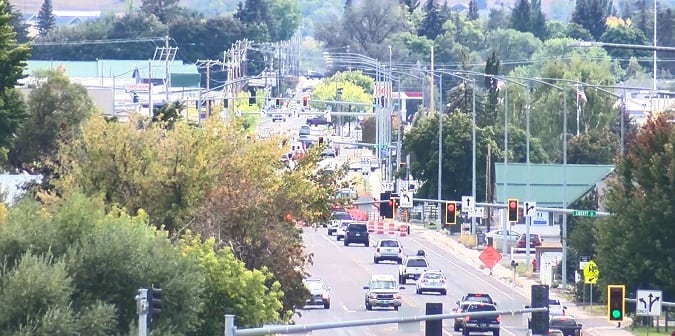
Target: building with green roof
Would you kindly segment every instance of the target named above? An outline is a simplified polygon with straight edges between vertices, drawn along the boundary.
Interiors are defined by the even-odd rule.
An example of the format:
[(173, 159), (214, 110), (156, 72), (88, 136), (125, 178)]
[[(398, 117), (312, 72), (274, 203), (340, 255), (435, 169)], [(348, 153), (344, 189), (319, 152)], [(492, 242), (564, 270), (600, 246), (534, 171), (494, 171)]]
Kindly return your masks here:
[[(565, 199), (568, 206), (585, 195), (611, 174), (614, 169), (614, 165), (600, 165), (568, 164), (565, 171), (564, 166), (560, 164), (530, 164), (529, 172), (526, 163), (510, 163), (506, 166), (502, 163), (495, 163), (496, 186), (494, 194), (496, 202), (503, 204), (509, 199), (517, 199), (521, 201), (535, 201), (538, 207), (563, 208), (563, 185), (566, 184), (566, 192)], [(528, 198), (528, 175), (529, 179), (530, 192)]]

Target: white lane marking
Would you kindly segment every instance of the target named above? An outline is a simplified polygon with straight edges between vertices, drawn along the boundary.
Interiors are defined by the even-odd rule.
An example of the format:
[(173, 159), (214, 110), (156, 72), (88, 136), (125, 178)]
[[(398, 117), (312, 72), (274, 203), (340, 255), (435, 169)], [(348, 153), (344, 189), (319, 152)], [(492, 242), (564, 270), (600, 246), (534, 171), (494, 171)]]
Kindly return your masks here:
[[(469, 275), (473, 276), (473, 278), (478, 280), (487, 285), (493, 289), (503, 294), (510, 299), (514, 299), (513, 295), (504, 291), (487, 281), (480, 277), (475, 277), (475, 275), (457, 263), (451, 260), (447, 257), (433, 250), (428, 251), (432, 253), (450, 263)], [(418, 245), (425, 246), (421, 242), (417, 241), (416, 237), (412, 239), (415, 240)], [(433, 244), (437, 247), (442, 249), (443, 248), (434, 243)]]
[(353, 310), (350, 310), (347, 306), (343, 304), (342, 306), (345, 311), (349, 313), (353, 313), (357, 311)]

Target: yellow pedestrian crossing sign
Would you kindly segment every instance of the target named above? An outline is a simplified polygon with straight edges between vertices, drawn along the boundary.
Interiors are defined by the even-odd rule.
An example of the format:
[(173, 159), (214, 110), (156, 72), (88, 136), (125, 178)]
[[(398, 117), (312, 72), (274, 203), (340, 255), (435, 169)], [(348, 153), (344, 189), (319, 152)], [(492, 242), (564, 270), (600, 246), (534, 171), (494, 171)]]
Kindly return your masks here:
[(590, 260), (584, 267), (582, 271), (583, 271), (584, 281), (585, 284), (597, 284), (599, 274), (599, 270), (596, 263), (594, 261)]

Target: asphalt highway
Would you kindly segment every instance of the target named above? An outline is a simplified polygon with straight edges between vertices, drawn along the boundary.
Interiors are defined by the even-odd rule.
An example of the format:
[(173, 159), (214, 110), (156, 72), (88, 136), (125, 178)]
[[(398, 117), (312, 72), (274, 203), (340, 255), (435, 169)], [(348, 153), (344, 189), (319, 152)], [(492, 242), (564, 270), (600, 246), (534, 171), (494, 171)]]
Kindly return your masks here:
[[(486, 274), (420, 237), (411, 236), (399, 237), (406, 254), (415, 254), (418, 249), (424, 249), (431, 268), (442, 270), (448, 279), (448, 293), (445, 297), (438, 294), (416, 295), (414, 281), (409, 281), (402, 293), (403, 299), (403, 306), (399, 312), (388, 309), (366, 311), (364, 305), (364, 287), (372, 275), (386, 274), (396, 276), (398, 272), (398, 265), (382, 263), (377, 265), (373, 263), (374, 242), (383, 235), (371, 234), (371, 247), (356, 245), (346, 247), (336, 241), (334, 236), (327, 236), (325, 228), (317, 231), (306, 227), (304, 237), (308, 251), (314, 253), (314, 264), (310, 270), (311, 276), (324, 279), (331, 288), (331, 308), (327, 310), (309, 307), (300, 311), (301, 317), (295, 319), (297, 324), (394, 317), (400, 314), (415, 315), (424, 315), (426, 302), (442, 302), (444, 313), (450, 313), (456, 301), (467, 292), (489, 293), (497, 303), (500, 310), (520, 309), (529, 301), (513, 289)], [(418, 335), (422, 333), (424, 323), (420, 323), (416, 328), (410, 325), (399, 330), (398, 324), (313, 331), (312, 335), (404, 335)], [(502, 316), (502, 335), (526, 335), (526, 317), (517, 316)], [(460, 335), (453, 331), (451, 319), (443, 322), (443, 335)]]

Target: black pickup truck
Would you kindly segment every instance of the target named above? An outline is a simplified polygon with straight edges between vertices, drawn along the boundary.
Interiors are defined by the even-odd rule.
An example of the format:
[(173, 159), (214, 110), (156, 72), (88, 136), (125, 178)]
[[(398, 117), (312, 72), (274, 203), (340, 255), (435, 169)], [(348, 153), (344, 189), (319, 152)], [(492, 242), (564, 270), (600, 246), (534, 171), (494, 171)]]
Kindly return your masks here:
[(309, 118), (306, 120), (306, 124), (309, 126), (313, 126), (326, 125), (330, 126), (333, 124), (332, 123), (328, 121), (325, 117), (321, 116), (316, 116), (314, 117)]
[[(492, 336), (499, 336), (500, 332), (500, 317), (496, 312), (495, 315), (475, 317), (470, 315), (465, 317), (462, 326), (462, 336), (469, 336), (471, 332), (492, 332)], [(496, 307), (494, 305), (485, 303), (476, 303), (468, 306), (463, 312), (467, 313), (476, 312), (485, 312), (496, 311)]]

